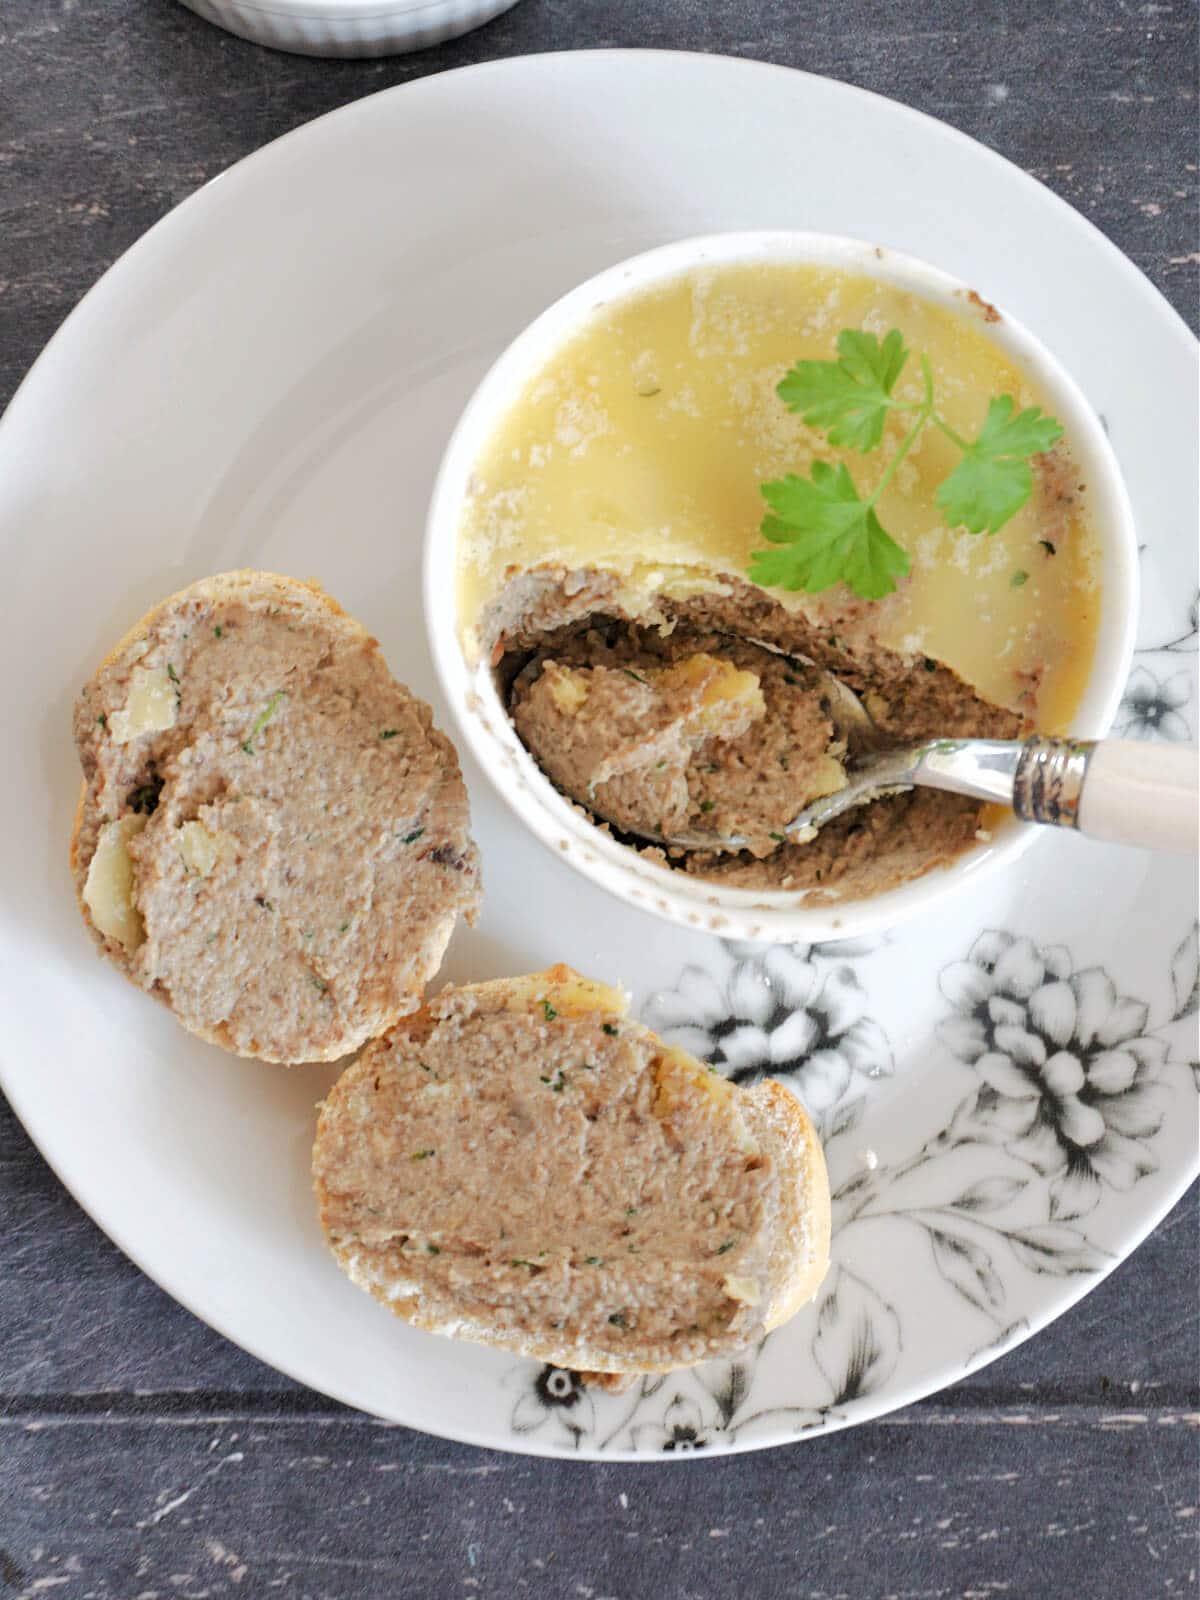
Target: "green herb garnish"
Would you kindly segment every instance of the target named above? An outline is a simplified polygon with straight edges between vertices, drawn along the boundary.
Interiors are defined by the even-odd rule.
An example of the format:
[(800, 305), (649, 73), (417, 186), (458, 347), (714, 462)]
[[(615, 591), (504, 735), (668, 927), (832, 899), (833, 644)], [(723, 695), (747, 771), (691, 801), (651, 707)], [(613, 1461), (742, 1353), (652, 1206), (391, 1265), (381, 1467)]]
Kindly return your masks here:
[(606, 1034), (614, 1037), (618, 1036), (619, 1029), (615, 1024), (606, 1022), (602, 1026), (602, 1031)]
[(1023, 587), (1028, 580), (1029, 573), (1022, 569), (1016, 569), (1012, 574), (1010, 580), (1010, 587), (1017, 588)]
[(554, 1078), (544, 1075), (540, 1075), (540, 1081), (551, 1088), (552, 1092), (561, 1093), (568, 1083), (563, 1071), (559, 1068)]
[(600, 1266), (604, 1264), (602, 1258), (595, 1256), (590, 1256), (585, 1259), (584, 1264), (591, 1266)]
[(166, 669), (169, 679), (173, 682), (178, 685), (180, 680), (172, 663), (168, 662)]
[(626, 1327), (626, 1323), (624, 1315), (618, 1311), (608, 1316), (608, 1323), (622, 1329)]
[(433, 1255), (440, 1255), (441, 1251), (439, 1246), (427, 1243), (426, 1248), (427, 1252)]
[(380, 731), (379, 736), (379, 740), (389, 740), (397, 736), (400, 730), (392, 728), (388, 728)]
[(910, 572), (910, 557), (879, 522), (875, 507), (926, 425), (931, 423), (957, 447), (963, 457), (934, 495), (949, 525), (976, 533), (995, 533), (1027, 502), (1033, 485), (1029, 459), (1050, 449), (1063, 434), (1059, 423), (1035, 406), (1017, 412), (1012, 396), (993, 397), (978, 436), (971, 441), (958, 434), (936, 410), (932, 368), (926, 355), (919, 357), (925, 392), (918, 402), (893, 399), (893, 390), (910, 356), (899, 330), (891, 329), (882, 342), (872, 333), (846, 328), (837, 337), (837, 361), (800, 361), (776, 389), (787, 408), (826, 434), (830, 444), (867, 453), (880, 446), (889, 412), (909, 413), (912, 422), (867, 499), (862, 498), (845, 464), (815, 461), (808, 479), (791, 474), (760, 486), (769, 508), (760, 529), (771, 548), (753, 552), (748, 575), (762, 586), (818, 593), (841, 581), (862, 598), (877, 599), (895, 590), (895, 579)]
[(424, 834), (425, 829), (423, 826), (416, 829), (408, 834), (401, 837), (401, 843), (406, 845), (416, 841)]
[(223, 638), (223, 626), (218, 624), (214, 626), (213, 631), (214, 636), (218, 639)]
[(717, 1248), (715, 1255), (722, 1255), (735, 1246), (736, 1242), (736, 1238), (730, 1238)]
[(277, 691), (271, 695), (266, 706), (256, 719), (251, 729), (249, 737), (243, 742), (241, 747), (246, 754), (254, 755), (253, 741), (265, 727), (275, 714), (280, 703), (287, 698), (286, 691)]
[(107, 727), (108, 720), (106, 713), (101, 713), (96, 718), (97, 724), (103, 727)]
[(647, 680), (641, 675), (632, 669), (626, 668), (621, 669), (626, 675), (635, 681), (647, 686)]
[(547, 1022), (554, 1020), (559, 1015), (548, 999), (542, 999), (541, 1004), (543, 1009), (544, 1017)]
[(412, 1153), (410, 1159), (414, 1161), (420, 1161), (425, 1160), (435, 1155), (435, 1149), (430, 1148), (417, 1151)]

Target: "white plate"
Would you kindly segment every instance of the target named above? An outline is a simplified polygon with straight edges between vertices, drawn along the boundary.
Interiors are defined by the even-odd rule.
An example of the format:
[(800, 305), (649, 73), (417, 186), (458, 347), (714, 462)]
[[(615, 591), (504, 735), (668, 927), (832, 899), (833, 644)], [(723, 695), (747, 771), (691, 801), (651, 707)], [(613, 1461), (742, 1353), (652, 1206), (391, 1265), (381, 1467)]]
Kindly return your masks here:
[[(197, 1042), (93, 954), (74, 907), (65, 858), (77, 777), (68, 724), (76, 690), (114, 639), (153, 601), (199, 576), (246, 563), (321, 580), (379, 636), (394, 671), (438, 704), (418, 607), (420, 530), (433, 472), (458, 409), (498, 349), (552, 297), (618, 258), (689, 233), (781, 225), (863, 235), (931, 259), (1005, 303), (1062, 358), (1109, 423), (1145, 539), (1142, 647), (1124, 722), (1188, 738), (1195, 715), (1196, 364), (1192, 338), (1155, 291), (1089, 224), (1012, 166), (936, 122), (843, 85), (755, 64), (699, 56), (599, 52), (508, 61), (427, 79), (352, 105), (266, 148), (185, 203), (128, 253), (76, 310), (31, 373), (0, 428), (0, 529), (7, 582), (0, 665), (5, 690), (0, 957), (7, 981), (2, 1083), (24, 1124), (80, 1202), (145, 1271), (210, 1324), (297, 1379), (381, 1416), (477, 1443), (542, 1452), (622, 1453), (753, 1447), (866, 1419), (940, 1387), (1057, 1316), (1154, 1227), (1196, 1171), (1195, 1091), (1188, 1063), (1197, 965), (1192, 874), (1177, 863), (1049, 837), (976, 898), (869, 947), (742, 951), (661, 925), (592, 889), (531, 840), (467, 763), (488, 898), (481, 925), (455, 942), (443, 976), (460, 982), (564, 961), (632, 987), (642, 1013), (745, 1071), (787, 1069), (824, 1125), (836, 1202), (835, 1266), (817, 1302), (746, 1361), (643, 1385), (623, 1398), (581, 1391), (575, 1378), (407, 1329), (343, 1279), (320, 1243), (309, 1195), (308, 1142), (330, 1071), (241, 1063)], [(1051, 1050), (1053, 1084), (1019, 1065)]]

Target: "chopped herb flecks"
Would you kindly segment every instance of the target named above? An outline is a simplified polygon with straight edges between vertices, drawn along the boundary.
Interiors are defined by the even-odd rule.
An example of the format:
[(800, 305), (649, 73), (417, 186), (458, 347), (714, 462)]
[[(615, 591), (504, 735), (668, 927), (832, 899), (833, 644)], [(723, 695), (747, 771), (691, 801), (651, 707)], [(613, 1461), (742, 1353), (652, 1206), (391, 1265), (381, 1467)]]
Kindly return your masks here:
[(616, 1312), (609, 1315), (608, 1320), (609, 1324), (623, 1329), (627, 1326), (623, 1313)]
[(441, 1251), (439, 1246), (432, 1244), (427, 1244), (426, 1247), (427, 1252), (433, 1255), (440, 1255)]
[(715, 802), (709, 798), (700, 803), (700, 811), (705, 814), (709, 813), (715, 808)]
[(221, 639), (223, 636), (223, 626), (218, 624), (213, 629), (213, 634), (217, 639)]
[(380, 740), (386, 741), (398, 736), (400, 730), (392, 728), (388, 728), (380, 731), (378, 736)]
[(615, 1024), (606, 1022), (602, 1026), (603, 1032), (610, 1036), (617, 1037), (619, 1030)]
[(539, 1078), (541, 1082), (551, 1088), (552, 1092), (561, 1093), (566, 1086), (568, 1081), (563, 1071), (559, 1069), (553, 1078), (543, 1075)]
[(548, 1022), (553, 1020), (557, 1017), (558, 1013), (547, 998), (541, 1001), (545, 1019)]
[(641, 675), (632, 669), (626, 668), (620, 669), (629, 677), (635, 681), (647, 686), (647, 680)]
[(730, 1238), (717, 1248), (715, 1255), (722, 1255), (735, 1246), (736, 1242), (736, 1238)]
[(1028, 581), (1028, 573), (1022, 569), (1017, 569), (1012, 574), (1010, 580), (1010, 586), (1014, 588), (1022, 587)]
[(180, 680), (172, 663), (168, 662), (166, 669), (169, 679), (173, 682), (178, 685)]
[(420, 838), (426, 832), (423, 826), (401, 837), (401, 843), (406, 845), (414, 842)]
[(602, 1266), (604, 1263), (602, 1259), (596, 1256), (590, 1256), (585, 1259), (584, 1264), (591, 1266)]
[(425, 1160), (434, 1156), (436, 1152), (433, 1148), (427, 1148), (412, 1153), (410, 1159), (414, 1161), (420, 1161)]
[(262, 896), (254, 896), (255, 904), (265, 911), (270, 912), (274, 912), (274, 904), (269, 900)]
[(287, 697), (285, 691), (276, 691), (270, 698), (265, 708), (254, 722), (248, 739), (242, 743), (242, 750), (249, 755), (254, 755), (253, 741), (274, 715), (281, 701)]
[(107, 727), (107, 716), (104, 712), (97, 716), (96, 723), (103, 727)]
[(325, 980), (314, 974), (309, 974), (309, 980), (313, 987), (321, 994), (327, 993), (328, 985)]

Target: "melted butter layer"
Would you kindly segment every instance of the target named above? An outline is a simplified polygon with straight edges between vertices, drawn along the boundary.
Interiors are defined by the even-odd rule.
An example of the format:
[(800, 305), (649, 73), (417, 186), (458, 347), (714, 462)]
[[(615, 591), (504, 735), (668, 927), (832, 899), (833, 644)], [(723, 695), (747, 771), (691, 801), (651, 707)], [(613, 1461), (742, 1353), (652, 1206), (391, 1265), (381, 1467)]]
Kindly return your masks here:
[[(940, 412), (958, 433), (977, 434), (991, 396), (1011, 393), (1019, 407), (1048, 404), (1046, 397), (987, 335), (980, 312), (949, 310), (872, 279), (823, 267), (726, 265), (698, 271), (601, 313), (534, 374), (495, 432), (479, 462), (460, 534), (458, 585), (460, 627), (467, 642), (483, 609), (513, 573), (546, 563), (593, 567), (639, 578), (661, 565), (679, 576), (744, 575), (765, 508), (758, 485), (789, 472), (807, 474), (814, 460), (845, 461), (862, 496), (869, 494), (907, 426), (902, 416), (892, 416), (881, 449), (866, 455), (830, 448), (824, 436), (787, 411), (774, 390), (788, 368), (800, 359), (832, 359), (841, 328), (900, 329), (912, 354), (895, 393), (899, 399), (920, 398), (919, 352), (930, 356)], [(995, 536), (975, 536), (945, 528), (933, 494), (960, 457), (951, 442), (930, 426), (878, 503), (880, 521), (909, 552), (913, 571), (897, 593), (878, 603), (850, 605), (850, 626), (907, 655), (927, 655), (945, 662), (990, 700), (1032, 714), (1047, 732), (1066, 727), (1079, 701), (1091, 666), (1100, 607), (1097, 552), (1067, 440), (1039, 463), (1031, 501)], [(781, 603), (820, 616), (845, 633), (848, 595), (841, 588), (819, 597), (770, 591)]]

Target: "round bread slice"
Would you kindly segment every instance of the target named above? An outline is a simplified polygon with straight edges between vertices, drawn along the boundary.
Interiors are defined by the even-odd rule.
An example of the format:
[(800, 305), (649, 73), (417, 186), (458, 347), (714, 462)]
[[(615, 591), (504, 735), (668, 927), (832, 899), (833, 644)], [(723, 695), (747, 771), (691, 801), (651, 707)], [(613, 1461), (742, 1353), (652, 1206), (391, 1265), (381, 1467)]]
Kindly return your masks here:
[(572, 1369), (605, 1375), (669, 1371), (742, 1350), (788, 1318), (814, 1294), (828, 1267), (831, 1203), (823, 1155), (805, 1110), (785, 1088), (771, 1081), (741, 1090), (628, 1017), (622, 995), (560, 966), (539, 974), (446, 990), (371, 1046), (340, 1078), (322, 1106), (312, 1158), (320, 1221), (338, 1262), (352, 1279), (401, 1317), (430, 1331), (473, 1340)]
[(155, 607), (117, 646), (82, 692), (75, 711), (75, 736), (84, 778), (70, 855), (80, 907), (99, 947), (134, 983), (166, 1002), (188, 1030), (239, 1055), (286, 1063), (337, 1059), (416, 1008), (461, 913), (472, 918), (479, 896), (477, 852), (469, 837), (468, 802), (454, 747), (433, 725), (429, 708), (391, 677), (376, 641), (315, 584), (244, 570), (199, 581)]

